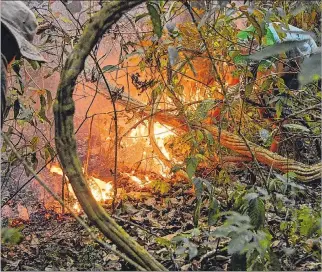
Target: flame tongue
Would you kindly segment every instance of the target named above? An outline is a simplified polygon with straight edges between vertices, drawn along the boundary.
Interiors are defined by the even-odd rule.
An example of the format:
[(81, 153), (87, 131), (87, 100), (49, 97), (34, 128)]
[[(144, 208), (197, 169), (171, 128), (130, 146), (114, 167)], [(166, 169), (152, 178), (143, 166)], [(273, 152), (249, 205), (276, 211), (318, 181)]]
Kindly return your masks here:
[[(103, 202), (109, 199), (112, 199), (112, 189), (113, 187), (111, 183), (102, 180), (94, 177), (89, 177), (88, 179), (88, 183), (91, 190), (92, 194), (96, 201)], [(53, 173), (63, 176), (63, 172), (61, 168), (57, 166), (53, 166), (50, 168), (50, 172)], [(80, 212), (80, 206), (78, 202), (76, 202), (73, 207), (73, 208), (76, 212)], [(73, 193), (72, 194), (76, 200), (76, 197), (72, 187), (71, 184), (68, 184), (68, 191)]]
[(55, 173), (61, 176), (63, 176), (63, 172), (61, 168), (57, 166), (53, 166), (50, 168), (50, 172), (53, 173)]
[(172, 136), (176, 135), (172, 132), (170, 127), (164, 126), (157, 122), (154, 125), (154, 132), (156, 141), (162, 152), (169, 161), (170, 159), (170, 155), (168, 151), (166, 149), (164, 143), (165, 145), (165, 140), (168, 136)]

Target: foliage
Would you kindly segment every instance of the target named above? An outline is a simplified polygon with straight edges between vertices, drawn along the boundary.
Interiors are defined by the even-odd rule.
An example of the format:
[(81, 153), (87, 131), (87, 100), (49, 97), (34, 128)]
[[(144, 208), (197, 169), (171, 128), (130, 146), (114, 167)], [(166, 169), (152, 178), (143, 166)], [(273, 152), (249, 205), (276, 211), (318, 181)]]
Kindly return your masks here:
[(23, 235), (21, 233), (21, 228), (2, 228), (1, 231), (1, 235), (2, 243), (18, 244), (23, 239)]

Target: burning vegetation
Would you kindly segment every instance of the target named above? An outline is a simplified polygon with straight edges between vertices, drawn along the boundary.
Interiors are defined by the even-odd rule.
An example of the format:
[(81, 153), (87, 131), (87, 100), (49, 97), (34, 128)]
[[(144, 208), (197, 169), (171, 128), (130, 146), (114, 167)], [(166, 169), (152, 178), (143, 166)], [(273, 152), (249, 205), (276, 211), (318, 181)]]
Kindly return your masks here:
[(319, 2), (309, 6), (299, 2), (275, 1), (264, 4), (260, 1), (141, 1), (85, 1), (30, 3), (39, 23), (38, 41), (49, 63), (43, 64), (19, 59), (14, 62), (8, 78), (8, 117), (3, 126), (2, 195), (2, 257), (4, 270), (58, 270), (62, 269), (131, 270), (320, 270), (321, 244), (320, 205), (321, 149), (321, 85), (318, 65), (321, 61), (318, 23), (321, 17)]

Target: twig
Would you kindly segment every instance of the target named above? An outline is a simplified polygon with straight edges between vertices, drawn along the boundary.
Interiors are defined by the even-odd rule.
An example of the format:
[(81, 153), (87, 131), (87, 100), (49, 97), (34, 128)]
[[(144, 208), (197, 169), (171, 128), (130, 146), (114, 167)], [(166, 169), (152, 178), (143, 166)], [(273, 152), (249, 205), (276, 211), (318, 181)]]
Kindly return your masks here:
[(158, 235), (150, 230), (145, 228), (138, 224), (126, 219), (119, 217), (115, 215), (112, 215), (113, 218), (117, 220), (121, 221), (134, 226), (139, 228), (144, 231), (156, 237), (158, 237)]
[(94, 118), (94, 116), (92, 116), (90, 124), (89, 133), (88, 143), (87, 150), (87, 155), (85, 167), (84, 166), (85, 172), (84, 170), (85, 176), (88, 176), (88, 169), (89, 161), (91, 150), (91, 146), (92, 130)]

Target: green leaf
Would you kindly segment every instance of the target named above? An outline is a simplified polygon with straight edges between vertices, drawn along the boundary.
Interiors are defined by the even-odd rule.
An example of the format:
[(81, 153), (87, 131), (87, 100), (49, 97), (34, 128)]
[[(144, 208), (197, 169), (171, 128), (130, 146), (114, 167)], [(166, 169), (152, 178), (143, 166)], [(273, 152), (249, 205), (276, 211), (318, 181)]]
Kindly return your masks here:
[(194, 184), (196, 197), (199, 200), (201, 200), (202, 195), (203, 191), (203, 179), (198, 177), (197, 178), (193, 178), (192, 183)]
[(210, 201), (209, 207), (208, 218), (208, 225), (211, 226), (217, 223), (219, 216), (219, 204), (216, 198), (213, 196)]
[(195, 229), (197, 226), (198, 228), (199, 217), (200, 219), (200, 213), (202, 202), (202, 200), (201, 199), (197, 199), (196, 205), (193, 216), (193, 221)]
[(51, 111), (51, 109), (53, 101), (52, 95), (50, 91), (46, 89), (47, 101), (47, 111)]
[(248, 201), (247, 215), (248, 214), (251, 220), (251, 224), (255, 227), (256, 230), (263, 226), (265, 221), (265, 206), (264, 202), (261, 198), (257, 196), (258, 197), (252, 198)]
[(188, 250), (189, 256), (189, 260), (190, 260), (197, 256), (198, 252), (197, 246), (191, 243), (189, 245), (189, 252)]
[(232, 255), (232, 254), (241, 252), (249, 242), (252, 238), (253, 236), (251, 232), (252, 231), (247, 231), (234, 237), (232, 239), (229, 243), (227, 247), (228, 254)]
[(158, 36), (159, 39), (162, 35), (162, 31), (161, 18), (157, 8), (156, 9), (156, 5), (154, 5), (150, 2), (148, 3), (147, 4), (147, 8), (150, 15), (152, 21), (154, 33)]
[(40, 97), (40, 102), (41, 108), (39, 112), (38, 113), (39, 118), (40, 116), (41, 121), (45, 121), (49, 123), (50, 124), (51, 124), (50, 120), (47, 117), (45, 111), (46, 113), (46, 100), (44, 96), (44, 95), (41, 94)]
[(54, 158), (56, 154), (54, 150), (51, 146), (49, 142), (47, 143), (46, 143), (44, 151), (45, 151), (45, 159), (47, 163), (49, 159), (53, 159)]
[(196, 139), (198, 143), (201, 143), (203, 141), (204, 137), (204, 136), (201, 130), (197, 130), (195, 131), (196, 135)]
[(175, 254), (180, 255), (182, 255), (186, 252), (187, 248), (185, 246), (181, 246), (179, 247), (175, 250)]
[(169, 247), (171, 246), (171, 241), (170, 241), (166, 239), (161, 237), (157, 237), (155, 240), (158, 244), (162, 246)]
[(214, 144), (214, 138), (212, 134), (208, 131), (206, 130), (204, 130), (205, 136), (206, 134), (207, 144), (211, 146)]
[(2, 242), (4, 243), (17, 244), (22, 240), (23, 236), (20, 231), (20, 229), (14, 228), (2, 228), (1, 230), (1, 234)]
[(32, 153), (31, 156), (31, 161), (33, 170), (36, 170), (38, 165), (38, 160), (36, 154), (37, 153)]
[(137, 22), (141, 19), (149, 15), (149, 13), (142, 13), (144, 14), (140, 14), (135, 17), (135, 22)]
[(275, 105), (276, 115), (277, 118), (280, 118), (282, 113), (283, 108), (283, 104), (279, 99)]
[(39, 142), (39, 137), (38, 136), (34, 136), (30, 142), (31, 143), (31, 147), (32, 151), (35, 151)]
[(72, 22), (69, 18), (62, 16), (60, 18), (63, 22), (68, 23), (72, 23)]
[(197, 121), (201, 121), (205, 119), (208, 115), (209, 110), (213, 109), (215, 106), (217, 102), (217, 101), (211, 99), (208, 99), (204, 100), (200, 103), (198, 105), (195, 112), (195, 118)]
[(256, 31), (254, 26), (251, 26), (247, 28), (239, 32), (238, 31), (237, 38), (243, 40), (251, 39), (253, 35), (255, 32)]
[(18, 99), (17, 98), (14, 102), (14, 119), (17, 119), (18, 114), (19, 116), (20, 108), (20, 103)]
[(283, 124), (282, 127), (290, 129), (295, 130), (306, 132), (310, 132), (310, 130), (306, 127), (302, 125), (296, 124)]
[(36, 70), (39, 68), (40, 68), (40, 66), (39, 62), (38, 62), (34, 60), (29, 60), (28, 58), (28, 61), (33, 69)]
[(294, 48), (304, 46), (302, 45), (308, 41), (306, 40), (302, 40), (304, 41), (288, 41), (281, 43), (275, 44), (271, 46), (269, 46), (258, 52), (254, 54), (249, 56), (250, 59), (256, 60), (258, 61), (263, 59), (269, 57), (283, 53), (289, 51)]
[(183, 54), (185, 58), (185, 61), (188, 63), (190, 70), (194, 73), (192, 74), (196, 77), (197, 74), (195, 69), (193, 65), (188, 56), (184, 53)]
[(175, 173), (181, 170), (182, 168), (182, 166), (180, 165), (174, 165), (171, 169), (170, 171), (173, 173)]
[(112, 72), (120, 69), (118, 65), (107, 65), (103, 67), (102, 70), (103, 73), (108, 72)]
[(193, 157), (191, 157), (186, 159), (186, 171), (188, 175), (188, 176), (191, 180), (192, 178), (195, 174), (198, 163), (197, 159)]
[(170, 65), (173, 66), (175, 65), (178, 59), (179, 55), (176, 47), (172, 46), (169, 46), (168, 49), (168, 54)]
[(301, 87), (302, 87), (306, 84), (319, 80), (321, 77), (321, 52), (314, 54), (309, 58), (305, 59), (301, 65), (301, 71), (298, 76), (298, 78), (300, 82)]
[(253, 192), (254, 193), (249, 193), (244, 196), (244, 198), (248, 201), (250, 201), (258, 197), (258, 194)]
[(263, 38), (263, 44), (267, 46), (274, 45), (275, 43), (274, 35), (273, 35), (272, 31), (268, 28), (266, 28), (266, 32), (267, 31), (265, 36)]

